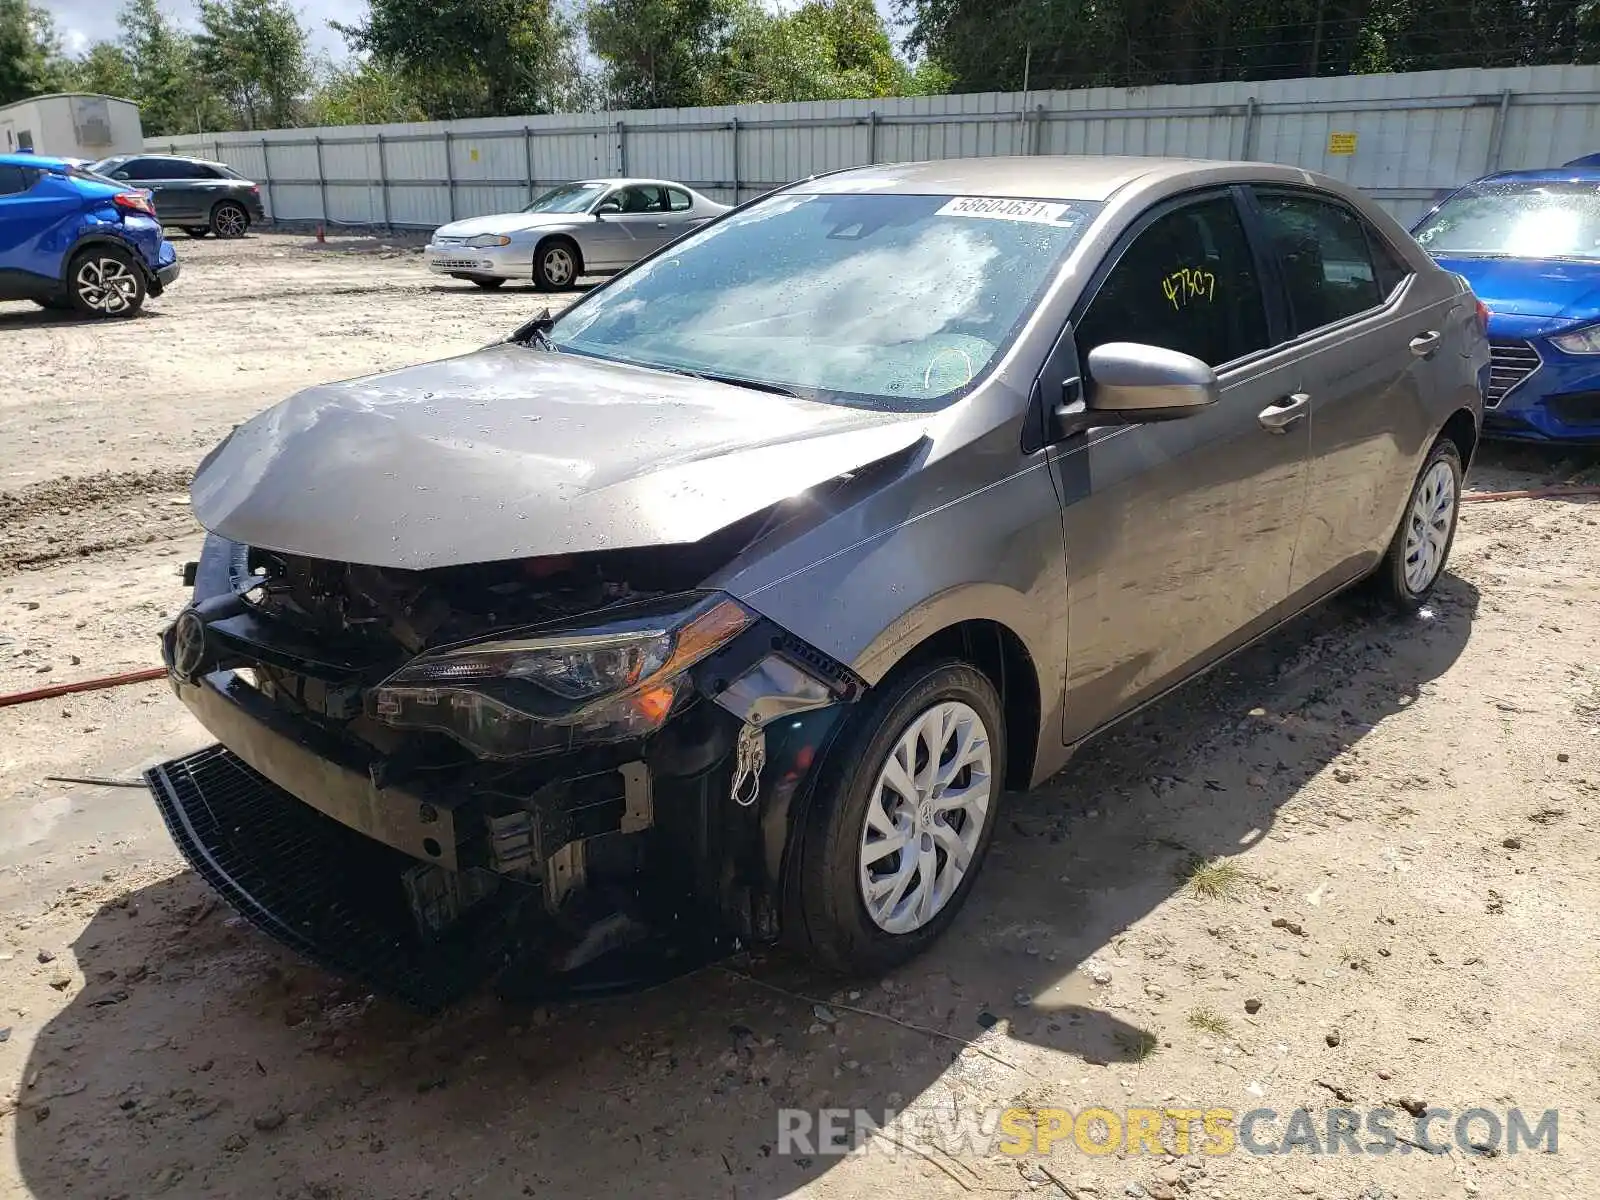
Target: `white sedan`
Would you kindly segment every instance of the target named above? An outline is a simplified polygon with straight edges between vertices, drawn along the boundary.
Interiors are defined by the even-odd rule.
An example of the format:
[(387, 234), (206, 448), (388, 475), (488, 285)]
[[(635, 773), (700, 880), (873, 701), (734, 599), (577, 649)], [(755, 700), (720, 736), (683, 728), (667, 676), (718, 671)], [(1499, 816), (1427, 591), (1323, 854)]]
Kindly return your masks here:
[(518, 212), (477, 217), (447, 224), (436, 230), (424, 253), (428, 270), (471, 281), (484, 288), (496, 288), (511, 280), (531, 280), (544, 291), (570, 288), (580, 275), (612, 273), (624, 269), (687, 232), (730, 209), (677, 182), (642, 179), (606, 179), (566, 183), (547, 192)]

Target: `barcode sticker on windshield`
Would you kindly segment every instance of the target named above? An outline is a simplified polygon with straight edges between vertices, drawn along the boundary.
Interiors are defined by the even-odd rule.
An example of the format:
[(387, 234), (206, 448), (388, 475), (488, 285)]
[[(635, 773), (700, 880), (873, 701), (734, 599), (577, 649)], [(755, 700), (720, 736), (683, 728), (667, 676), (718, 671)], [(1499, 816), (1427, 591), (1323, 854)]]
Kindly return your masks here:
[(1006, 220), (1039, 223), (1055, 223), (1071, 208), (1069, 204), (991, 197), (956, 197), (947, 202), (935, 215)]

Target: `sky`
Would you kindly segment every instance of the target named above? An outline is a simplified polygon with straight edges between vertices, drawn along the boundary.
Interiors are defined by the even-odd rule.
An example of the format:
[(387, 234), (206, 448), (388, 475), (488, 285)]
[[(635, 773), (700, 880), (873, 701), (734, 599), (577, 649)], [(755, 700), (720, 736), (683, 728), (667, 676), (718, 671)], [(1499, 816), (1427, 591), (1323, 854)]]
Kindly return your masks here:
[[(121, 5), (113, 0), (35, 0), (52, 15), (68, 55), (77, 56), (95, 41), (115, 39), (118, 33), (116, 14)], [(329, 27), (328, 21), (356, 22), (365, 14), (367, 0), (311, 0), (297, 6), (302, 23), (309, 30), (313, 52), (337, 61), (347, 57), (348, 50), (341, 36)], [(184, 0), (161, 0), (161, 8), (182, 25), (191, 28), (197, 27), (197, 4)], [(891, 0), (875, 0), (878, 10), (892, 26)], [(769, 8), (794, 7), (780, 0), (762, 0)]]

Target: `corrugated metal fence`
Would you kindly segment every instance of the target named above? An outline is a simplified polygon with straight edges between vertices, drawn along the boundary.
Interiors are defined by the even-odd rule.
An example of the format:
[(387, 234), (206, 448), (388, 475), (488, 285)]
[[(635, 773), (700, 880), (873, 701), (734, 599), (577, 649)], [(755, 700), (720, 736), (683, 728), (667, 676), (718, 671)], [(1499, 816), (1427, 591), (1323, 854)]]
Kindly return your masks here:
[(1419, 216), (1439, 192), (1491, 170), (1557, 165), (1580, 154), (1600, 152), (1600, 65), (1451, 71), (1244, 83), (1018, 93), (597, 113), (191, 136), (147, 140), (147, 149), (221, 159), (261, 183), (269, 213), (278, 219), (430, 228), (466, 216), (515, 209), (546, 187), (578, 178), (629, 175), (675, 179), (731, 203), (816, 172), (873, 163), (997, 154), (1114, 153), (1270, 160), (1316, 169), (1366, 189), (1404, 222)]

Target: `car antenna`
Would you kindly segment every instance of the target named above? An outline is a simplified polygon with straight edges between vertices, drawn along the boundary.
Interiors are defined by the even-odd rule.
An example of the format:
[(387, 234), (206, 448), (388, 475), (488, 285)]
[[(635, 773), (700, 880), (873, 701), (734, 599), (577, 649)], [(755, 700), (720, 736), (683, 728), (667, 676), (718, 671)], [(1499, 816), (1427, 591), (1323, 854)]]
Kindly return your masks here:
[(552, 322), (552, 315), (548, 305), (542, 312), (519, 327), (505, 340), (510, 343), (523, 344), (538, 341), (548, 349), (550, 345), (547, 332)]

